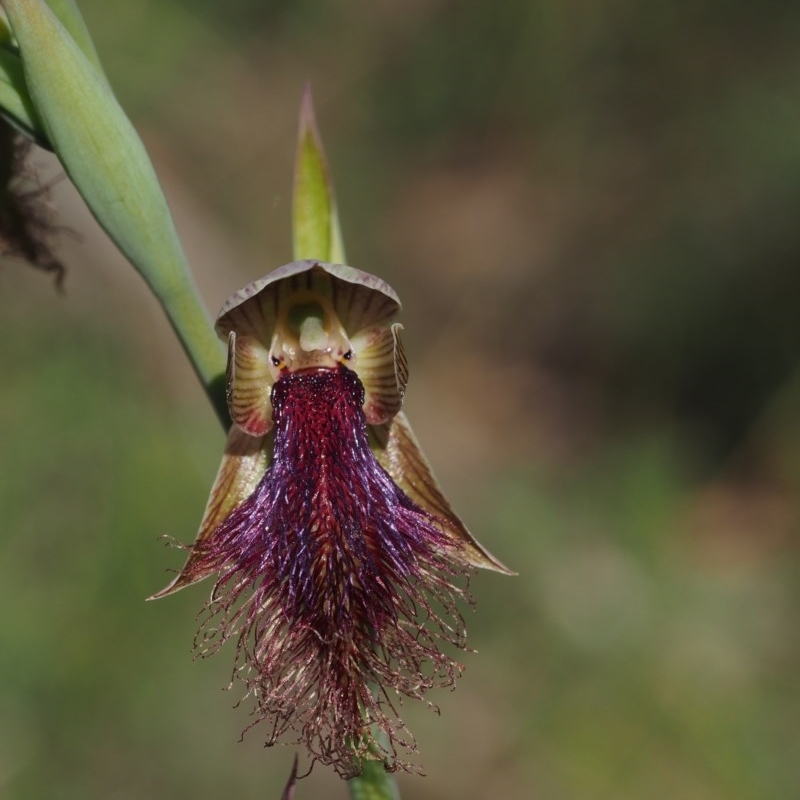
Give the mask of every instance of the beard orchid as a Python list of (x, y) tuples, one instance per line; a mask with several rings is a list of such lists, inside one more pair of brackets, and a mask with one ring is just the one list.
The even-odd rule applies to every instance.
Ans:
[(280, 740), (304, 745), (314, 759), (333, 766), (345, 778), (358, 773), (363, 759), (383, 760), (388, 769), (413, 769), (400, 752), (415, 752), (414, 740), (395, 712), (402, 697), (424, 699), (429, 688), (452, 685), (462, 669), (440, 646), (465, 647), (465, 627), (457, 605), (466, 598), (467, 573), (476, 566), (509, 573), (469, 532), (443, 496), (401, 409), (408, 373), (396, 317), (401, 307), (395, 292), (379, 278), (347, 266), (307, 260), (286, 265), (235, 293), (223, 306), (215, 328), (228, 342), (227, 399), (233, 424), (200, 528), (183, 569), (157, 598), (213, 575), (216, 580), (202, 616), (196, 646), (201, 655), (217, 651), (228, 639), (236, 641), (235, 675), (255, 701), (254, 720), (268, 725), (268, 745)]

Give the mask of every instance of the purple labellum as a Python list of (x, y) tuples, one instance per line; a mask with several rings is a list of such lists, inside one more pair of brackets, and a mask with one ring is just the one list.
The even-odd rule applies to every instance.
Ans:
[[(439, 650), (437, 639), (444, 638), (463, 648), (465, 632), (455, 602), (464, 592), (452, 584), (453, 577), (465, 572), (447, 555), (452, 546), (435, 518), (415, 505), (395, 484), (370, 451), (362, 407), (364, 391), (354, 372), (343, 367), (286, 374), (276, 382), (272, 395), (275, 427), (274, 458), (253, 494), (228, 517), (196, 551), (198, 566), (219, 572), (205, 625), (212, 649), (231, 637), (238, 637), (238, 673), (258, 702), (257, 716), (274, 722), (269, 744), (291, 727), (314, 756), (348, 777), (359, 769), (354, 757), (374, 745), (370, 724), (381, 727), (394, 745), (399, 737), (389, 714), (393, 694), (421, 698), (429, 687), (452, 684), (461, 668)], [(394, 761), (393, 752), (380, 755)]]

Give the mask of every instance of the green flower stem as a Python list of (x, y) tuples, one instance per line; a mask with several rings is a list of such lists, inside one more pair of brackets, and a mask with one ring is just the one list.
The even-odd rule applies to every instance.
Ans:
[(400, 794), (393, 776), (385, 771), (383, 763), (379, 761), (366, 761), (363, 765), (363, 771), (361, 775), (348, 781), (348, 787), (350, 791), (350, 795), (353, 800), (400, 800)]
[(223, 428), (227, 431), (231, 424), (225, 393), (225, 374), (226, 360), (225, 351), (213, 330), (213, 324), (200, 298), (193, 281), (189, 279), (182, 286), (174, 287), (167, 293), (159, 293), (151, 286), (183, 347), (194, 369)]
[[(401, 800), (400, 793), (393, 776), (386, 771), (383, 761), (378, 759), (374, 760), (363, 759), (362, 764), (362, 774), (348, 781), (348, 786), (352, 800)], [(374, 729), (377, 737), (383, 747), (387, 742), (387, 736), (381, 731)]]

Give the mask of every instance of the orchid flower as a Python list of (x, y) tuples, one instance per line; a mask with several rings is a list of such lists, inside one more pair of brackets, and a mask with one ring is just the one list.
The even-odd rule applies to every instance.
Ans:
[(270, 724), (269, 745), (281, 738), (304, 745), (316, 760), (332, 765), (345, 778), (358, 773), (362, 759), (383, 760), (389, 769), (414, 769), (397, 751), (415, 751), (414, 740), (396, 715), (398, 697), (424, 698), (429, 688), (453, 684), (462, 667), (439, 648), (442, 641), (464, 650), (465, 628), (457, 604), (466, 598), (466, 576), (471, 567), (509, 571), (471, 536), (443, 496), (401, 410), (408, 374), (396, 316), (401, 307), (394, 290), (377, 277), (344, 265), (304, 259), (284, 266), (235, 293), (224, 305), (216, 323), (217, 333), (228, 340), (227, 400), (234, 423), (195, 543), (181, 572), (157, 597), (162, 597), (214, 574), (215, 581), (196, 645), (201, 654), (216, 652), (227, 640), (236, 640), (235, 673), (255, 700), (255, 717)]

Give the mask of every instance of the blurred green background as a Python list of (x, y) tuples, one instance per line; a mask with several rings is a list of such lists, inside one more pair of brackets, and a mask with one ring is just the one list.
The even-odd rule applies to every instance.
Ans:
[[(296, 113), (303, 85), (310, 78), (337, 187), (349, 261), (390, 280), (402, 298), (410, 363), (409, 414), (448, 493), (472, 529), (519, 577), (476, 575), (465, 674), (456, 692), (437, 695), (443, 715), (406, 703), (403, 715), (418, 737), (426, 778), (398, 778), (405, 798), (548, 800), (765, 800), (800, 796), (800, 316), (800, 5), (794, 2), (504, 0), (347, 1), (79, 0), (113, 84), (153, 155), (205, 299), (214, 313), (231, 291), (290, 259), (289, 218)], [(182, 559), (157, 540), (161, 533), (192, 540), (221, 451), (223, 436), (160, 312), (63, 180), (54, 186), (62, 254), (69, 267), (65, 296), (58, 296), (49, 278), (5, 258), (0, 272), (0, 796), (12, 799), (277, 798), (291, 766), (291, 749), (263, 750), (258, 730), (236, 743), (249, 717), (226, 692), (232, 654), (193, 663), (190, 651), (203, 585), (156, 604), (143, 603)], [(297, 798), (346, 798), (346, 786), (319, 767), (298, 788)], [(59, 173), (43, 158), (43, 175)]]

